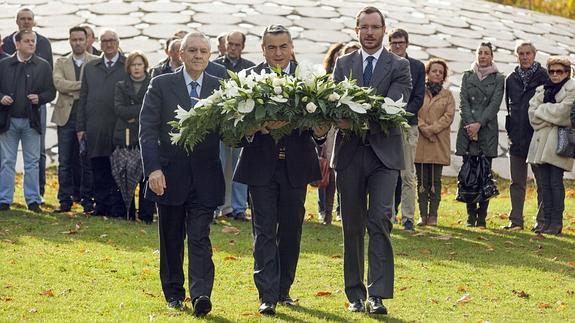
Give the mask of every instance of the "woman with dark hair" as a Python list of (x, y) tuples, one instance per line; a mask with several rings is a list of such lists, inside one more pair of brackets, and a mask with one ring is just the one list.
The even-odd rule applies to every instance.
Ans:
[[(492, 159), (497, 156), (499, 133), (497, 115), (503, 98), (505, 77), (499, 72), (493, 61), (493, 49), (490, 42), (482, 42), (476, 50), (476, 58), (470, 70), (465, 71), (463, 75), (460, 94), (460, 108), (461, 120), (457, 134), (456, 149), (456, 155), (463, 157), (464, 161), (470, 156), (484, 155), (488, 160), (490, 170)], [(467, 226), (485, 227), (489, 200), (476, 203), (467, 203)]]
[(571, 122), (569, 118), (575, 98), (575, 80), (571, 79), (571, 63), (567, 57), (551, 56), (546, 63), (550, 79), (545, 85), (538, 87), (534, 96), (530, 101), (529, 113), (529, 119), (534, 131), (529, 148), (527, 161), (534, 166), (538, 194), (541, 195), (544, 220), (543, 226), (535, 229), (536, 233), (561, 234), (564, 208), (565, 192), (563, 180), (564, 171), (570, 171), (573, 167), (574, 162), (572, 158), (561, 156), (556, 153), (559, 127), (571, 127)]
[[(113, 142), (116, 149), (134, 149), (139, 147), (138, 138), (139, 116), (144, 96), (148, 87), (151, 78), (147, 72), (148, 68), (148, 61), (145, 55), (139, 51), (135, 51), (126, 56), (125, 67), (128, 75), (123, 81), (119, 81), (116, 85), (114, 107), (117, 118), (114, 133)], [(139, 203), (138, 218), (145, 223), (150, 225), (153, 221), (154, 203), (144, 198), (144, 192), (145, 184), (142, 177), (139, 183)], [(129, 219), (136, 220), (135, 197), (129, 211)]]
[(418, 113), (418, 126), (420, 134), (416, 149), (415, 160), (417, 180), (418, 200), (420, 215), (420, 220), (417, 225), (422, 226), (428, 225), (433, 226), (437, 225), (438, 210), (441, 198), (441, 179), (443, 166), (450, 165), (451, 154), (450, 149), (450, 127), (454, 119), (455, 107), (455, 100), (450, 90), (443, 87), (449, 70), (446, 63), (443, 59), (431, 59), (425, 64), (426, 78), (426, 90), (423, 104)]

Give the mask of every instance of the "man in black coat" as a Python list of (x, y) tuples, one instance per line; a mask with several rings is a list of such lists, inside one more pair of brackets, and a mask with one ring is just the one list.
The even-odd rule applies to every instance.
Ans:
[[(263, 129), (254, 133), (246, 138), (239, 162), (233, 180), (248, 185), (252, 203), (252, 220), (254, 240), (254, 280), (259, 293), (260, 304), (259, 312), (266, 315), (274, 315), (276, 304), (280, 302), (285, 305), (297, 305), (289, 294), (291, 286), (294, 281), (299, 254), (303, 219), (305, 210), (304, 205), (308, 183), (321, 178), (318, 159), (315, 149), (314, 138), (322, 143), (328, 129), (296, 130), (282, 138), (277, 144), (267, 130), (276, 129), (286, 125), (284, 121), (267, 122)], [(283, 25), (271, 25), (266, 28), (262, 37), (262, 49), (266, 62), (258, 65), (248, 71), (252, 73), (259, 73), (263, 70), (270, 72), (270, 66), (281, 69), (286, 75), (295, 73), (296, 64), (290, 61), (293, 45), (290, 33)]]
[(13, 200), (15, 179), (15, 168), (19, 142), (22, 142), (24, 165), (24, 196), (29, 209), (35, 212), (41, 212), (40, 206), (41, 200), (39, 181), (40, 142), (42, 129), (40, 111), (40, 106), (54, 100), (56, 93), (52, 78), (52, 70), (47, 61), (35, 55), (35, 35), (32, 31), (22, 30), (15, 35), (17, 53), (0, 61), (0, 155), (2, 159), (0, 170), (0, 210), (8, 210)]
[[(48, 39), (36, 32), (33, 32), (33, 28), (35, 25), (35, 16), (31, 9), (27, 8), (22, 8), (17, 11), (16, 18), (16, 23), (18, 27), (18, 31), (26, 30), (34, 33), (36, 41), (36, 50), (35, 54), (47, 61), (53, 69), (53, 58), (51, 45)], [(41, 137), (39, 176), (40, 194), (44, 195), (46, 179), (45, 175), (46, 163), (45, 144), (46, 122), (47, 114), (46, 109), (46, 105), (42, 104), (40, 107), (41, 125), (42, 132)], [(3, 49), (5, 53), (11, 55), (16, 52), (15, 36), (17, 32), (15, 32), (10, 35), (6, 36), (3, 41)]]
[(397, 215), (399, 205), (401, 202), (401, 211), (402, 223), (406, 231), (414, 231), (414, 220), (417, 183), (415, 166), (414, 161), (419, 134), (418, 123), (418, 112), (422, 105), (424, 100), (425, 90), (425, 68), (423, 63), (416, 59), (409, 57), (406, 51), (409, 45), (409, 35), (405, 30), (397, 28), (389, 31), (389, 41), (391, 52), (408, 60), (410, 65), (410, 71), (412, 82), (412, 89), (410, 97), (405, 110), (414, 115), (408, 118), (408, 122), (411, 127), (408, 131), (404, 133), (404, 148), (403, 146), (405, 165), (405, 169), (401, 170), (395, 194), (395, 211)]
[[(510, 223), (502, 228), (509, 230), (521, 230), (524, 226), (523, 210), (524, 206), (528, 170), (526, 161), (530, 143), (534, 131), (529, 121), (528, 112), (530, 100), (533, 96), (537, 87), (544, 84), (548, 81), (548, 75), (545, 68), (535, 61), (536, 49), (531, 42), (521, 42), (516, 47), (515, 51), (519, 65), (506, 78), (505, 102), (507, 107), (508, 114), (506, 118), (505, 127), (508, 134), (509, 144), (509, 156), (511, 180), (510, 188), (511, 208), (509, 219)], [(534, 230), (542, 226), (544, 221), (540, 202), (542, 198), (538, 197), (538, 211)], [(537, 169), (532, 164), (532, 170), (537, 180)]]
[[(390, 129), (386, 134), (377, 123), (370, 123), (368, 132), (365, 139), (338, 129), (331, 163), (336, 172), (337, 189), (340, 193), (342, 222), (344, 243), (344, 271), (345, 293), (350, 303), (348, 310), (354, 312), (362, 312), (366, 310), (373, 314), (387, 314), (387, 310), (381, 300), (393, 297), (394, 275), (394, 261), (390, 234), (392, 227), (391, 219), (393, 215), (394, 193), (400, 170), (404, 168), (402, 132), (398, 127)], [(355, 29), (362, 48), (352, 53), (339, 57), (332, 76), (337, 83), (350, 76), (357, 81), (359, 86), (368, 86), (373, 88), (376, 94), (396, 100), (409, 100), (411, 89), (411, 79), (408, 61), (389, 52), (382, 46), (385, 29), (385, 21), (382, 13), (376, 7), (365, 7), (358, 12)], [(364, 239), (366, 228), (369, 236), (367, 282), (364, 284)], [(343, 119), (339, 125), (340, 129), (349, 128), (349, 123)]]
[(114, 128), (116, 117), (114, 110), (114, 94), (116, 83), (125, 79), (127, 75), (124, 65), (125, 58), (119, 51), (119, 38), (116, 32), (112, 30), (103, 30), (100, 37), (103, 56), (90, 62), (85, 66), (80, 93), (80, 99), (77, 114), (77, 124), (76, 128), (79, 141), (85, 140), (87, 144), (87, 153), (91, 163), (94, 182), (95, 215), (105, 215), (113, 217), (122, 217), (126, 215), (126, 210), (121, 194), (113, 177), (109, 158), (114, 149), (113, 141)]
[(184, 241), (187, 235), (188, 247), (188, 272), (189, 290), (195, 316), (205, 316), (212, 308), (210, 297), (214, 280), (214, 265), (212, 259), (212, 249), (209, 237), (210, 225), (215, 208), (222, 203), (224, 192), (224, 181), (219, 155), (219, 136), (215, 133), (210, 133), (190, 154), (181, 146), (173, 145), (170, 139), (171, 127), (167, 122), (175, 120), (175, 109), (179, 106), (184, 108), (193, 107), (197, 101), (191, 98), (206, 98), (219, 88), (219, 83), (216, 78), (204, 72), (210, 57), (210, 42), (202, 33), (190, 33), (183, 38), (180, 53), (184, 66), (179, 72), (166, 74), (153, 78), (145, 96), (140, 117), (140, 144), (145, 176), (148, 178), (147, 198), (157, 203), (159, 216), (160, 254), (160, 275), (163, 292), (169, 308), (182, 309), (185, 297), (183, 265)]

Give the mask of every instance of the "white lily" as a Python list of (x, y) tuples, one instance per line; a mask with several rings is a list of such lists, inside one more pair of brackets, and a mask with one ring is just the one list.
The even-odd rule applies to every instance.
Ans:
[(174, 145), (179, 143), (181, 139), (181, 133), (179, 132), (171, 132), (170, 135), (170, 140), (173, 145), (174, 143)]
[(226, 98), (233, 98), (239, 96), (239, 91), (236, 85), (235, 84), (233, 85), (225, 88), (224, 94)]
[(393, 99), (389, 98), (384, 98), (384, 103), (382, 103), (382, 107), (385, 111), (387, 114), (391, 114), (391, 115), (400, 113), (405, 112), (405, 108), (406, 104), (407, 103), (403, 102), (403, 98), (402, 96), (399, 100), (395, 101)]
[(274, 86), (274, 90), (273, 88), (274, 93), (278, 95), (282, 94), (283, 91), (282, 90), (281, 86)]
[[(192, 114), (188, 111), (182, 108), (181, 106), (177, 105), (177, 109), (175, 110), (176, 114), (176, 119), (178, 119), (180, 124), (181, 124), (191, 116)], [(193, 110), (192, 108), (191, 110)]]
[(284, 103), (288, 101), (288, 99), (283, 97), (284, 96), (279, 95), (275, 95), (275, 96), (270, 97), (270, 99), (278, 103)]
[(252, 99), (246, 99), (248, 100), (243, 100), (239, 102), (238, 103), (237, 111), (245, 114), (252, 112), (255, 106), (255, 101)]

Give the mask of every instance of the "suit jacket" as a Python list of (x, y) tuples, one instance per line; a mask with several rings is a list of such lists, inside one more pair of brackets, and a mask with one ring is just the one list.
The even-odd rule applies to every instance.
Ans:
[[(152, 78), (159, 75), (181, 71), (182, 65), (173, 72), (170, 65), (170, 61), (169, 57), (159, 62), (159, 64), (154, 67), (150, 69), (150, 74)], [(206, 67), (205, 72), (211, 75), (221, 79), (225, 79), (229, 78), (226, 68), (221, 64), (210, 61)]]
[(424, 102), (425, 90), (425, 68), (424, 64), (420, 61), (411, 57), (407, 56), (410, 66), (410, 70), (412, 81), (412, 89), (409, 100), (405, 110), (413, 114), (413, 116), (408, 118), (408, 123), (411, 125), (418, 125), (418, 117), (417, 117), (419, 109), (421, 108)]
[(255, 64), (251, 61), (244, 59), (240, 57), (240, 58), (235, 66), (232, 63), (228, 58), (227, 56), (221, 56), (212, 61), (214, 62), (224, 66), (227, 69), (236, 72), (253, 67)]
[[(166, 179), (167, 188), (162, 196), (157, 196), (148, 186), (145, 193), (146, 198), (159, 204), (168, 205), (182, 205), (186, 202), (198, 203), (205, 207), (214, 208), (223, 203), (225, 186), (222, 168), (219, 156), (219, 136), (214, 132), (207, 135), (202, 143), (198, 144), (193, 151), (188, 153), (182, 145), (172, 145), (170, 138), (172, 128), (167, 122), (175, 120), (175, 110), (178, 105), (184, 108), (192, 106), (182, 69), (175, 73), (165, 74), (153, 78), (145, 96), (140, 115), (140, 130), (139, 137), (145, 177), (148, 177), (153, 171), (161, 169)], [(219, 81), (205, 72), (199, 98), (206, 98), (219, 88)], [(195, 200), (189, 201), (190, 195), (195, 190)]]
[[(370, 84), (363, 84), (363, 64), (362, 51), (358, 51), (339, 57), (334, 68), (333, 77), (336, 82), (340, 82), (349, 75), (356, 80), (359, 86), (369, 86), (375, 89), (376, 94), (397, 100), (402, 97), (406, 103), (409, 99), (412, 88), (409, 61), (389, 52), (384, 48), (376, 63)], [(403, 148), (401, 128), (391, 128), (387, 134), (382, 131), (378, 124), (370, 123), (367, 137), (374, 152), (380, 160), (387, 168), (400, 170), (404, 168)], [(363, 144), (361, 137), (338, 130), (335, 141), (335, 145), (332, 160), (332, 168), (339, 170), (346, 168), (351, 161), (358, 147)]]
[[(257, 132), (250, 143), (245, 142), (240, 157), (234, 176), (234, 181), (250, 185), (264, 185), (270, 181), (274, 173), (278, 159), (279, 151), (280, 147), (285, 147), (287, 173), (290, 184), (294, 187), (300, 187), (317, 180), (321, 179), (321, 175), (312, 131), (308, 130), (302, 131), (296, 129), (289, 135), (285, 136), (276, 144), (273, 138), (269, 134), (265, 135), (260, 132)], [(266, 63), (262, 63), (247, 71), (259, 73), (264, 69), (269, 69)], [(290, 74), (295, 72), (296, 64), (291, 61)]]
[(110, 156), (114, 149), (113, 142), (113, 136), (116, 119), (114, 111), (114, 94), (117, 81), (124, 80), (127, 74), (124, 67), (125, 58), (121, 53), (118, 60), (111, 68), (107, 68), (102, 56), (85, 65), (80, 94), (80, 98), (77, 115), (77, 131), (86, 131), (87, 139), (88, 156), (89, 158)]
[[(45, 37), (36, 32), (37, 39), (36, 40), (36, 49), (35, 54), (42, 58), (48, 62), (51, 68), (53, 68), (53, 57), (51, 45), (49, 40)], [(3, 48), (4, 52), (10, 55), (14, 54), (16, 51), (16, 47), (14, 41), (14, 36), (16, 32), (15, 32), (3, 38)]]
[(54, 85), (58, 93), (57, 99), (54, 108), (51, 121), (59, 126), (64, 126), (68, 121), (74, 100), (79, 100), (82, 77), (85, 65), (98, 57), (85, 52), (85, 61), (81, 68), (80, 79), (76, 81), (75, 71), (73, 58), (73, 54), (69, 54), (68, 56), (58, 58), (55, 64), (53, 74)]

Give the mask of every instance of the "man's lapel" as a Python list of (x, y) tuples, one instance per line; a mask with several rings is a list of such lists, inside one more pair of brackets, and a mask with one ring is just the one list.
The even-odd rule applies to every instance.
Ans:
[[(352, 59), (352, 78), (357, 80), (357, 85), (360, 86), (364, 86), (363, 81), (363, 60), (361, 52), (361, 50), (358, 50), (353, 54)], [(347, 77), (350, 75), (345, 75), (343, 76)]]
[[(66, 58), (66, 62), (64, 65), (64, 75), (67, 80), (75, 80), (75, 70), (74, 66), (75, 64), (73, 59), (73, 55), (71, 52)], [(80, 79), (81, 81), (81, 76)]]
[(186, 86), (185, 80), (183, 74), (183, 69), (179, 69), (181, 70), (172, 78), (173, 84), (172, 88), (178, 98), (180, 105), (183, 109), (188, 110), (191, 108), (192, 104), (189, 94), (187, 84)]
[[(390, 56), (394, 54), (389, 53), (384, 47), (383, 50), (378, 60), (377, 60), (373, 75), (370, 84), (372, 88), (377, 88), (380, 83), (386, 78), (390, 76), (389, 74), (391, 70), (389, 68), (392, 56)], [(387, 66), (388, 68), (384, 68)]]

